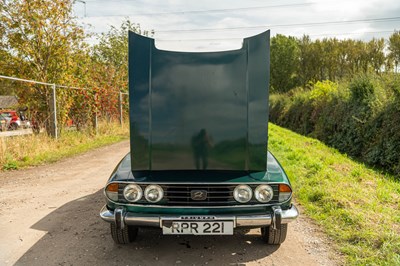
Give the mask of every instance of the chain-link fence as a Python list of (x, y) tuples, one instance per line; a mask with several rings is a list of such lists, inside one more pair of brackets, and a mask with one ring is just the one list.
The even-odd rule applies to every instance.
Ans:
[(0, 136), (5, 136), (46, 133), (57, 139), (63, 131), (72, 130), (97, 130), (99, 121), (114, 122), (124, 123), (128, 117), (128, 94), (115, 88), (85, 88), (68, 86), (6, 76), (0, 75)]

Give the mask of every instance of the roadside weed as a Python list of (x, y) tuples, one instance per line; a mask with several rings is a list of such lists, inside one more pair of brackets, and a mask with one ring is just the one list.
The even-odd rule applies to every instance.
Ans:
[(62, 132), (60, 138), (56, 140), (43, 133), (36, 135), (29, 135), (1, 138), (0, 146), (0, 164), (3, 170), (15, 170), (22, 167), (38, 165), (57, 161), (63, 158), (85, 152), (91, 149), (114, 143), (128, 138), (129, 134), (127, 123), (122, 127), (118, 124), (104, 123), (100, 123), (98, 129), (97, 134), (90, 131), (68, 131)]

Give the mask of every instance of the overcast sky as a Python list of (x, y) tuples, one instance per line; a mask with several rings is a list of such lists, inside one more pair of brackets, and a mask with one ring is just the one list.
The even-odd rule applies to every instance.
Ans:
[[(394, 30), (400, 30), (400, 0), (319, 0), (273, 0), (269, 1), (255, 0), (228, 0), (222, 1), (210, 0), (194, 1), (172, 0), (85, 0), (86, 5), (77, 0), (74, 5), (74, 12), (80, 22), (85, 24), (85, 28), (89, 32), (99, 33), (107, 31), (111, 25), (119, 26), (123, 20), (129, 18), (132, 22), (140, 24), (142, 29), (155, 31), (156, 46), (161, 49), (184, 51), (214, 51), (241, 48), (242, 39), (270, 29), (271, 35), (282, 34), (300, 37), (304, 34), (310, 35), (313, 39), (326, 37), (349, 38), (369, 40), (375, 37), (382, 37), (386, 38), (392, 34)], [(86, 6), (86, 15), (83, 7)]]

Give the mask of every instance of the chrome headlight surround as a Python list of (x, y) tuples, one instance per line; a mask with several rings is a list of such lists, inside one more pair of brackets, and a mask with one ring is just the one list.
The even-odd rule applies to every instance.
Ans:
[(147, 186), (144, 193), (146, 200), (152, 203), (154, 203), (158, 202), (163, 198), (164, 194), (164, 192), (161, 186), (157, 185), (151, 185)]
[(237, 201), (240, 203), (245, 203), (249, 202), (252, 198), (253, 192), (251, 188), (247, 185), (238, 185), (234, 190), (233, 194), (236, 201)]
[(271, 186), (264, 184), (263, 185), (259, 185), (255, 190), (255, 197), (258, 201), (262, 203), (266, 203), (272, 200), (273, 196), (273, 190)]
[(136, 202), (140, 200), (142, 198), (143, 194), (142, 188), (139, 185), (135, 184), (130, 184), (126, 186), (123, 191), (123, 195), (126, 200), (130, 202)]

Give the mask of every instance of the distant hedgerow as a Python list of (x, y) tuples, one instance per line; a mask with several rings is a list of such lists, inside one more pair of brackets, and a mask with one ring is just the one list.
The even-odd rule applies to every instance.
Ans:
[(354, 77), (348, 82), (343, 81), (339, 84), (328, 81), (320, 81), (311, 85), (310, 89), (295, 89), (285, 94), (270, 95), (270, 121), (293, 130), (302, 134), (317, 138), (347, 154), (358, 158), (367, 163), (383, 168), (400, 176), (400, 76), (396, 74), (379, 76), (372, 74), (361, 74)]

